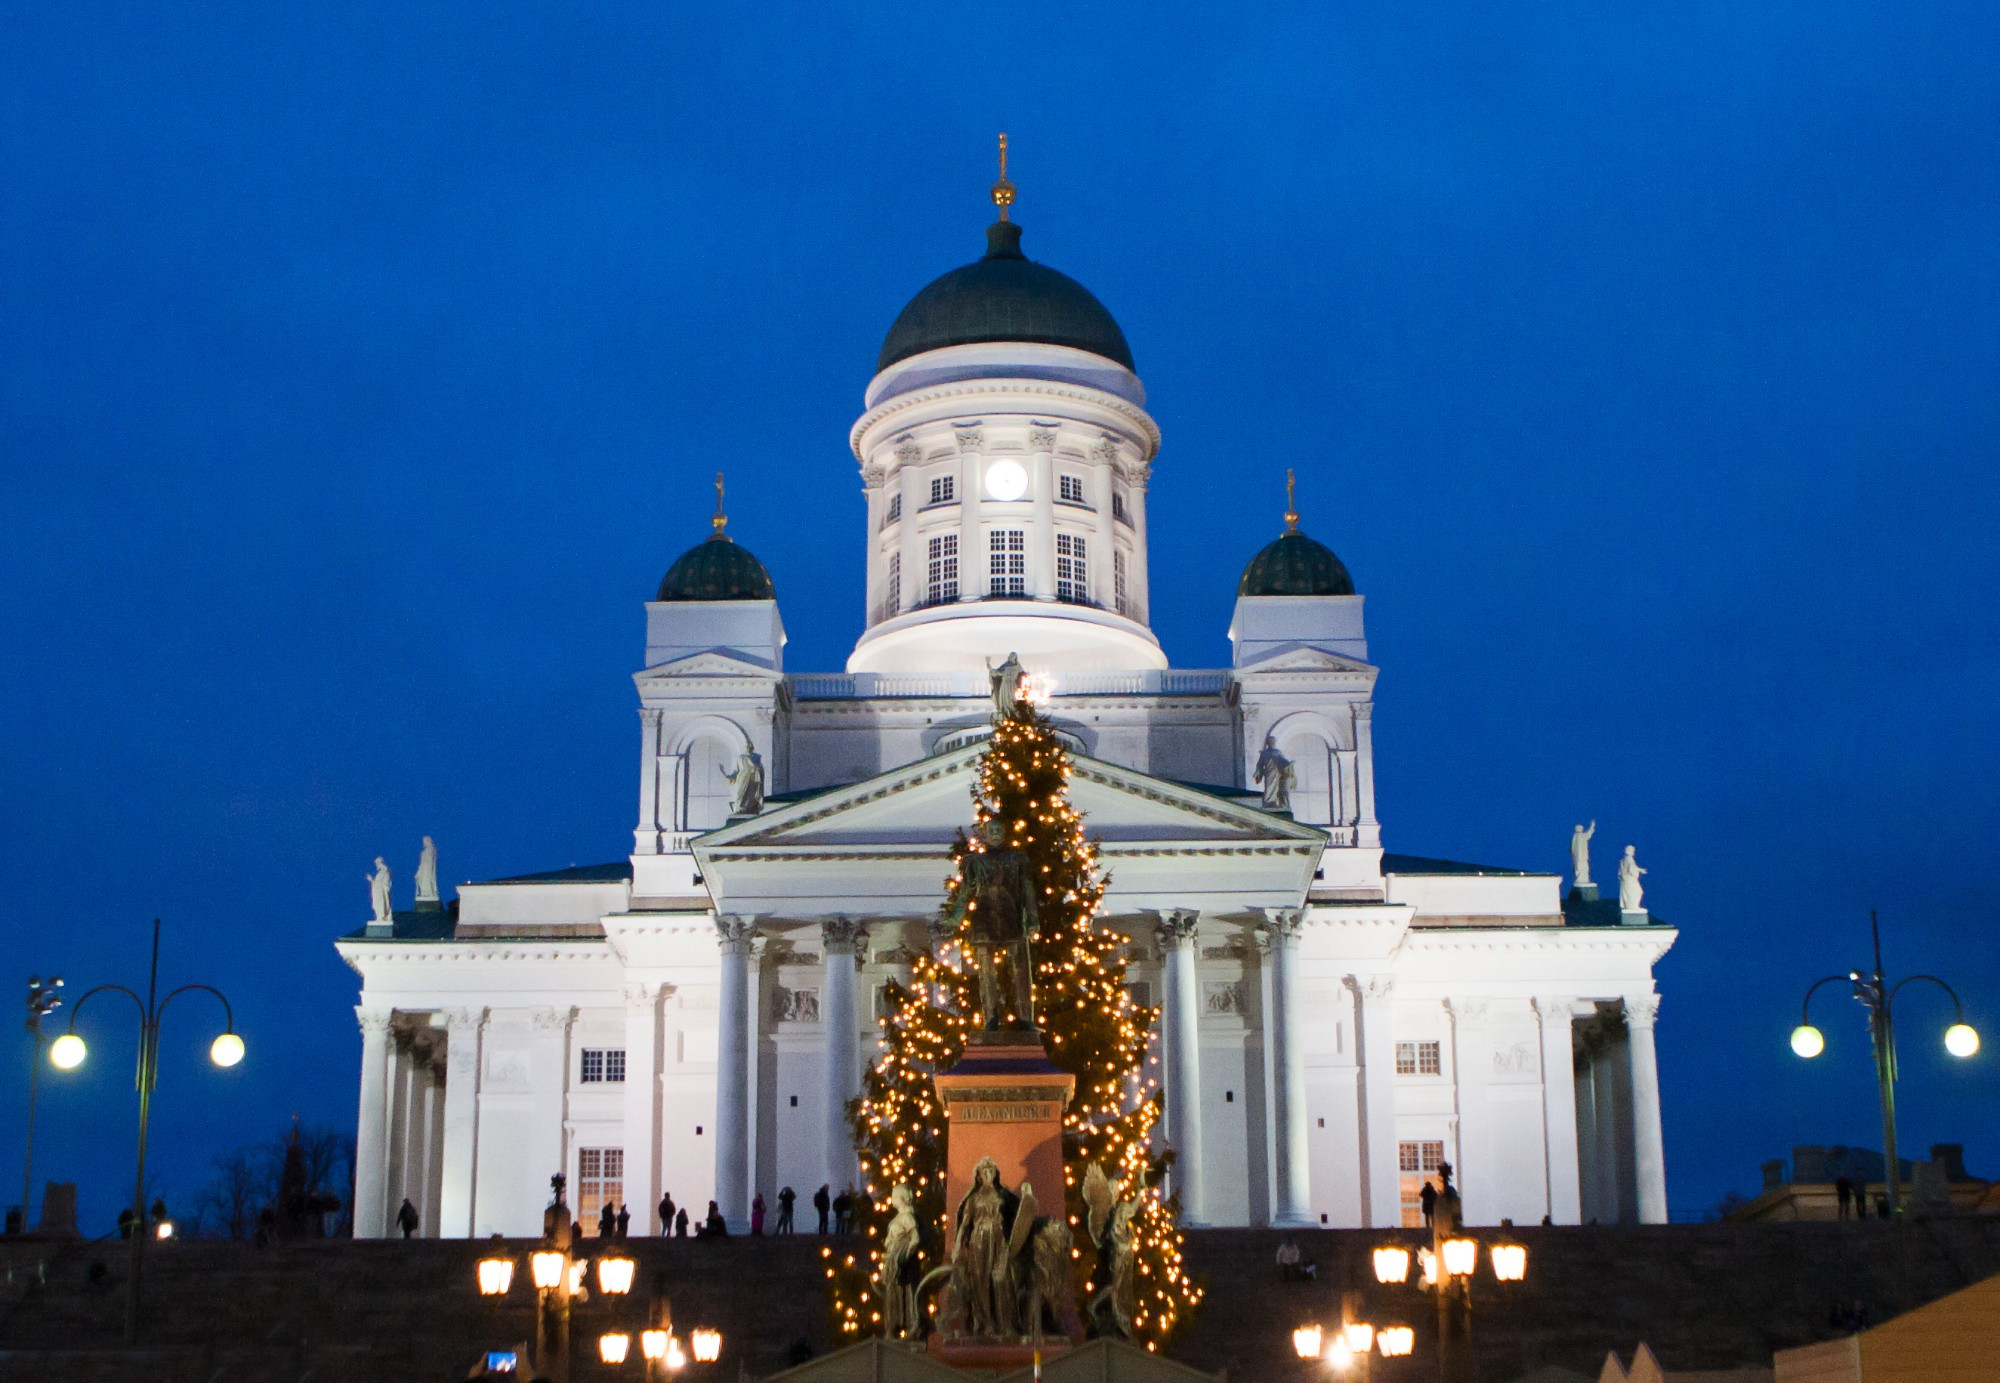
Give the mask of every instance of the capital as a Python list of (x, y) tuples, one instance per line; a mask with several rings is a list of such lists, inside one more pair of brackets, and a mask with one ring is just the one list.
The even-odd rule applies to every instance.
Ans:
[(1162, 946), (1170, 950), (1192, 945), (1196, 941), (1199, 924), (1199, 912), (1187, 909), (1175, 909), (1162, 914), (1157, 924), (1157, 933)]
[(1303, 924), (1303, 910), (1292, 908), (1265, 908), (1264, 934), (1272, 945), (1282, 948), (1290, 948), (1296, 946)]
[(530, 1018), (531, 1027), (538, 1032), (554, 1032), (566, 1030), (576, 1015), (576, 1009), (567, 1007), (546, 1007), (531, 1011)]
[(714, 918), (719, 947), (724, 954), (747, 955), (750, 942), (756, 933), (755, 916), (735, 914), (719, 914)]
[(378, 1039), (386, 1035), (390, 1028), (392, 1013), (388, 1011), (356, 1007), (355, 1012), (361, 1031), (366, 1037)]
[(1569, 1026), (1573, 1020), (1574, 999), (1566, 996), (1538, 996), (1532, 1002), (1543, 1026)]
[(1446, 1000), (1447, 1007), (1453, 1015), (1454, 1021), (1465, 1024), (1480, 1024), (1485, 1022), (1489, 1009), (1489, 1002), (1482, 998), (1453, 997)]
[(823, 920), (821, 925), (823, 949), (826, 954), (856, 955), (864, 952), (868, 937), (866, 924), (841, 915), (836, 915)]
[(482, 1008), (461, 1007), (445, 1011), (447, 1020), (447, 1031), (455, 1033), (466, 1033), (483, 1027), (488, 1023), (489, 1010)]
[(655, 1006), (662, 992), (662, 986), (641, 982), (625, 984), (623, 991), (624, 1002), (627, 1009), (634, 1013), (642, 1013)]
[(1346, 982), (1363, 1002), (1370, 1005), (1384, 1004), (1392, 997), (1394, 986), (1393, 978), (1385, 974), (1368, 975), (1348, 975)]
[(1627, 996), (1624, 1001), (1625, 1012), (1628, 1026), (1642, 1029), (1651, 1030), (1655, 1025), (1661, 998), (1656, 992), (1647, 994)]

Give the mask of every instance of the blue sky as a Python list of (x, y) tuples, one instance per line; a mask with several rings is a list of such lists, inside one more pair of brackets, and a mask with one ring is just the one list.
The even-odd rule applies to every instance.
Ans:
[[(981, 249), (995, 130), (1010, 132), (1026, 250), (1089, 284), (1123, 324), (1166, 437), (1150, 499), (1155, 627), (1179, 666), (1220, 664), (1235, 576), (1279, 526), (1284, 468), (1297, 467), (1306, 529), (1338, 550), (1370, 601), (1381, 812), (1390, 849), (1559, 870), (1573, 820), (1640, 847), (1654, 904), (1684, 932), (1659, 972), (1670, 1199), (1699, 1211), (1797, 1142), (1880, 1144), (1860, 1010), (1825, 1009), (1830, 1054), (1808, 1068), (1783, 1046), (1806, 983), (1864, 958), (1868, 907), (1882, 908), (1892, 966), (1946, 974), (2000, 1044), (1996, 887), (1996, 436), (2000, 436), (2000, 13), (1987, 4), (1091, 6), (351, 6), (44, 6), (8, 16), (0, 81), (0, 863), (10, 884), (0, 929), (13, 970), (138, 983), (149, 918), (167, 919), (166, 976), (218, 983), (236, 1003), (251, 1059), (227, 1076), (206, 1068), (207, 1013), (172, 1014), (155, 1134), (164, 1186), (192, 1191), (214, 1150), (304, 1118), (353, 1120), (354, 984), (329, 943), (365, 916), (368, 862), (383, 851), (406, 879), (422, 832), (437, 836), (448, 881), (615, 858), (629, 845), (642, 603), (674, 556), (705, 534), (712, 471), (730, 472), (732, 529), (774, 572), (797, 670), (838, 668), (861, 625), (860, 485), (845, 440), (883, 332), (910, 294)], [(100, 1228), (130, 1175), (130, 1019), (105, 1010), (93, 1063), (45, 1086), (38, 1171), (75, 1177)], [(1946, 1069), (1940, 1007), (1920, 999), (1904, 1018), (1903, 1144), (1964, 1140), (1974, 1170), (2000, 1176), (1996, 1056)], [(0, 1157), (18, 1157), (27, 1041), (0, 1068)]]

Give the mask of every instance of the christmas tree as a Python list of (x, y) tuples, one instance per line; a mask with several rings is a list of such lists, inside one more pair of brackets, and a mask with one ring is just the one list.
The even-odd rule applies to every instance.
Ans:
[[(988, 822), (1002, 823), (1005, 842), (1027, 855), (1042, 883), (1032, 947), (1034, 1015), (1051, 1062), (1075, 1078), (1075, 1095), (1064, 1117), (1065, 1210), (1076, 1245), (1076, 1300), (1085, 1317), (1108, 1283), (1083, 1196), (1088, 1165), (1100, 1165), (1118, 1202), (1129, 1202), (1134, 1271), (1125, 1326), (1136, 1341), (1154, 1350), (1187, 1321), (1201, 1294), (1184, 1271), (1177, 1200), (1161, 1196), (1158, 1183), (1165, 1164), (1149, 1143), (1161, 1110), (1156, 1081), (1146, 1074), (1147, 1034), (1158, 1013), (1136, 1001), (1126, 986), (1122, 937), (1097, 921), (1106, 882), (1067, 789), (1072, 769), (1066, 751), (1047, 721), (1026, 704), (994, 727), (974, 792), (974, 830), (959, 835), (935, 945), (914, 961), (908, 985), (891, 981), (883, 1026), (886, 1051), (867, 1075), (852, 1118), (864, 1189), (857, 1211), (865, 1248), (828, 1263), (836, 1328), (848, 1339), (881, 1332), (884, 1307), (876, 1280), (894, 1187), (910, 1186), (925, 1236), (923, 1270), (939, 1264), (946, 1208), (945, 1113), (931, 1078), (957, 1063), (980, 1020), (979, 972), (966, 942), (969, 923), (959, 905), (967, 853), (982, 850)], [(1101, 1308), (1096, 1319), (1110, 1327), (1113, 1312)]]

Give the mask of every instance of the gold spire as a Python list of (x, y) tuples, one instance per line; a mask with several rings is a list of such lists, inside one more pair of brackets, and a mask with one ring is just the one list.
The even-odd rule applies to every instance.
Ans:
[(727, 519), (723, 508), (724, 494), (724, 482), (723, 473), (718, 470), (714, 484), (717, 497), (716, 513), (711, 521), (714, 532), (711, 537), (728, 540), (726, 532)]
[(1286, 485), (1287, 493), (1287, 502), (1285, 515), (1286, 533), (1296, 533), (1299, 517), (1295, 502), (1295, 475), (1293, 470), (1288, 468)]
[(998, 218), (1002, 223), (1009, 220), (1009, 208), (1015, 197), (1015, 186), (1008, 180), (1006, 171), (1007, 155), (1007, 136), (1003, 131), (999, 136), (999, 177), (992, 189), (992, 199), (998, 208)]

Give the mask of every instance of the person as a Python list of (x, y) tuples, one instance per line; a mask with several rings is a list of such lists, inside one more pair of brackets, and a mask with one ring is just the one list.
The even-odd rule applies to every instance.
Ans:
[(411, 1201), (405, 1197), (396, 1215), (396, 1224), (401, 1230), (403, 1239), (410, 1239), (420, 1224), (419, 1214)]
[(664, 1236), (672, 1235), (675, 1222), (675, 1205), (670, 1193), (664, 1193), (659, 1205), (660, 1233)]
[(1837, 1219), (1844, 1221), (1850, 1218), (1853, 1202), (1853, 1182), (1843, 1174), (1834, 1182), (1837, 1201)]
[(688, 1238), (689, 1217), (686, 1207), (682, 1207), (677, 1210), (674, 1222), (674, 1231), (675, 1237), (683, 1239)]
[(600, 1237), (607, 1241), (616, 1237), (616, 1211), (614, 1205), (607, 1200), (601, 1208), (598, 1218), (598, 1232)]
[(834, 1198), (832, 1204), (834, 1218), (835, 1234), (846, 1235), (852, 1228), (853, 1200), (851, 1191), (844, 1190), (841, 1194)]
[(1304, 1258), (1297, 1242), (1289, 1238), (1281, 1242), (1276, 1254), (1276, 1262), (1281, 1280), (1312, 1282), (1316, 1280), (1316, 1261)]
[[(133, 1209), (128, 1206), (121, 1209), (117, 1218), (119, 1236), (122, 1240), (132, 1238), (137, 1216)], [(822, 1232), (824, 1232), (824, 1226), (822, 1222)], [(822, 1212), (822, 1221), (825, 1219)]]
[(629, 1237), (629, 1230), (631, 1214), (628, 1206), (621, 1202), (616, 1219), (616, 1236), (621, 1242)]
[(1427, 1229), (1433, 1225), (1438, 1194), (1436, 1185), (1428, 1179), (1424, 1182), (1420, 1195), (1420, 1202), (1424, 1224)]
[(778, 1197), (779, 1212), (774, 1233), (788, 1235), (794, 1233), (794, 1204), (797, 1198), (794, 1189), (787, 1185), (780, 1190)]
[(823, 1237), (829, 1233), (828, 1219), (831, 1203), (830, 1185), (823, 1184), (813, 1196), (812, 1202), (817, 1213), (818, 1221), (817, 1233)]
[(169, 1218), (163, 1198), (156, 1197), (149, 1210), (152, 1225), (156, 1227), (167, 1222)]
[(726, 1222), (720, 1213), (718, 1203), (712, 1200), (708, 1204), (708, 1212), (703, 1224), (700, 1237), (706, 1240), (727, 1239), (729, 1234)]
[(766, 1212), (766, 1203), (761, 1192), (757, 1192), (753, 1197), (750, 1218), (750, 1232), (753, 1236), (762, 1237)]

